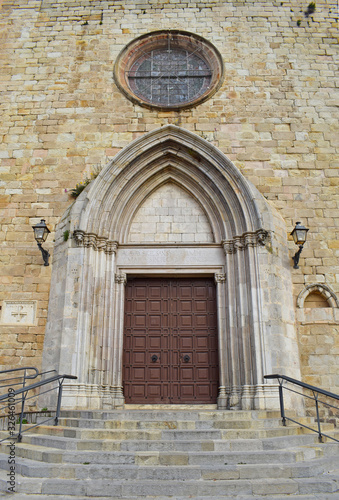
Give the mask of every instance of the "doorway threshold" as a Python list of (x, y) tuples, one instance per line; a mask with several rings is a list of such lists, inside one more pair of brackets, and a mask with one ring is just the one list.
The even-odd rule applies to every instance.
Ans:
[(125, 404), (123, 409), (132, 410), (134, 409), (139, 410), (145, 409), (146, 410), (174, 410), (172, 411), (181, 410), (195, 410), (199, 409), (206, 410), (217, 410), (217, 404)]

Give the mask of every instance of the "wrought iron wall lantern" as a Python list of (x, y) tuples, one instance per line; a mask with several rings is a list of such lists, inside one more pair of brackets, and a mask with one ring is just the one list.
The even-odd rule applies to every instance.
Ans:
[(303, 249), (303, 246), (306, 241), (307, 237), (307, 232), (310, 230), (301, 224), (301, 222), (297, 222), (296, 225), (291, 233), (290, 233), (294, 240), (295, 244), (299, 246), (299, 250), (296, 253), (292, 258), (294, 262), (294, 264), (293, 268), (295, 269), (299, 269), (299, 266), (298, 266), (300, 255)]
[(44, 266), (49, 266), (49, 261), (48, 263), (49, 257), (50, 255), (48, 251), (42, 248), (42, 243), (44, 243), (50, 231), (47, 226), (44, 219), (42, 219), (41, 222), (33, 226), (34, 236), (38, 246), (42, 254), (42, 255), (44, 262)]

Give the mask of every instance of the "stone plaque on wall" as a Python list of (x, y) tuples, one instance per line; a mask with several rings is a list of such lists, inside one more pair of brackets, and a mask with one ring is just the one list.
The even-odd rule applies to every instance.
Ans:
[(1, 324), (15, 325), (19, 324), (26, 325), (34, 325), (36, 316), (36, 301), (3, 301), (2, 306)]

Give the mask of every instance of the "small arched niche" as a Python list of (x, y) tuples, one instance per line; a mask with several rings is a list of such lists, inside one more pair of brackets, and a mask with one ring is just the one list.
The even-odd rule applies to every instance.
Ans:
[(327, 299), (323, 294), (318, 291), (315, 291), (311, 293), (305, 298), (304, 305), (305, 308), (326, 308), (331, 307)]
[(297, 304), (298, 308), (334, 308), (339, 307), (338, 299), (334, 293), (327, 285), (321, 284), (312, 284), (305, 287), (300, 293), (297, 299)]

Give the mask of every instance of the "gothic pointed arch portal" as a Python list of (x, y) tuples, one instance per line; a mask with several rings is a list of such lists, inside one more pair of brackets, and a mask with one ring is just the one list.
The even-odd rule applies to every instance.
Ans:
[[(217, 298), (219, 377), (218, 408), (274, 408), (278, 405), (276, 388), (262, 379), (264, 374), (286, 372), (298, 379), (299, 361), (295, 333), (290, 271), (284, 222), (259, 193), (241, 174), (232, 162), (211, 144), (192, 133), (175, 126), (165, 126), (134, 141), (117, 155), (79, 197), (63, 218), (57, 228), (49, 311), (43, 359), (43, 365), (78, 376), (77, 382), (64, 387), (64, 404), (71, 407), (92, 408), (115, 408), (124, 405), (122, 370), (125, 282), (134, 277), (214, 277)], [(73, 237), (65, 242), (62, 236), (67, 228)]]

